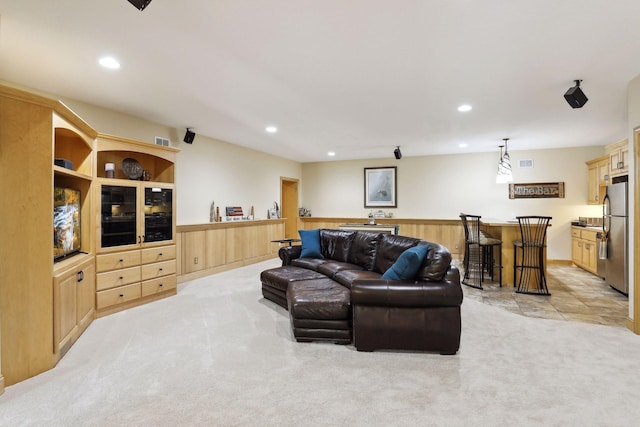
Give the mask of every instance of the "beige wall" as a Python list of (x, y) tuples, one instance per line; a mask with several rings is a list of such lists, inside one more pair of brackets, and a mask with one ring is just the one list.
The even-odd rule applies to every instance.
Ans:
[[(393, 212), (396, 217), (407, 218), (457, 219), (462, 211), (488, 217), (508, 219), (517, 215), (548, 215), (554, 217), (548, 237), (548, 259), (561, 260), (571, 260), (570, 221), (580, 216), (601, 216), (601, 207), (587, 205), (587, 174), (586, 161), (605, 154), (604, 145), (609, 141), (603, 141), (603, 146), (552, 150), (510, 151), (515, 183), (564, 181), (566, 196), (562, 199), (508, 199), (508, 185), (495, 183), (499, 152), (496, 146), (496, 153), (481, 153), (417, 157), (405, 157), (398, 161), (393, 158), (388, 159), (310, 163), (303, 165), (302, 186), (303, 190), (302, 205), (312, 210), (313, 216), (365, 217), (371, 209), (364, 209), (364, 167), (397, 166), (398, 194), (398, 209), (384, 209)], [(533, 169), (522, 169), (518, 167), (520, 159), (531, 159), (535, 163)]]

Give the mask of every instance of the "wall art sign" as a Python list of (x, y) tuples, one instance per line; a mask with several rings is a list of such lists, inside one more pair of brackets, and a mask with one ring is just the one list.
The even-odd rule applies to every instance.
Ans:
[(565, 198), (564, 182), (554, 182), (552, 183), (533, 183), (509, 184), (509, 199), (532, 198)]
[(396, 171), (396, 167), (382, 167), (378, 168), (364, 168), (365, 187), (364, 192), (365, 202), (364, 204), (365, 208), (384, 207), (397, 207), (397, 201), (396, 196), (397, 192)]

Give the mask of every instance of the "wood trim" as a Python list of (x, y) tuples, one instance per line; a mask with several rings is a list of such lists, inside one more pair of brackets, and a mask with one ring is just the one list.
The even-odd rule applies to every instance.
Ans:
[(265, 220), (254, 220), (240, 221), (218, 222), (202, 224), (184, 225), (180, 225), (176, 226), (176, 233), (195, 231), (204, 231), (214, 229), (222, 229), (246, 227), (258, 225), (278, 223), (284, 224), (285, 219), (269, 219)]
[[(424, 219), (376, 218), (375, 221), (378, 224), (405, 224), (428, 225), (461, 225), (461, 221), (458, 219)], [(369, 219), (364, 217), (360, 218), (314, 217), (301, 217), (300, 220), (303, 223), (321, 223), (328, 222), (333, 223), (337, 222), (342, 223), (360, 223), (367, 224)]]
[(95, 138), (98, 134), (94, 129), (67, 106), (63, 102), (49, 98), (40, 95), (4, 85), (0, 85), (0, 96), (49, 108), (83, 132), (87, 134), (90, 138)]

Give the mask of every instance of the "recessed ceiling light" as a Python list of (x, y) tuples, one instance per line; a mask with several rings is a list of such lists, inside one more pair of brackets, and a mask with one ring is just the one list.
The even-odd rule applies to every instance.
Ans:
[(277, 127), (273, 126), (269, 126), (265, 128), (266, 132), (270, 133), (274, 133), (277, 132)]
[(472, 110), (472, 106), (468, 104), (465, 104), (461, 105), (457, 108), (459, 112), (467, 112)]
[(336, 155), (336, 153), (332, 151), (329, 151), (327, 154), (327, 155), (332, 157)]
[(103, 57), (99, 59), (99, 64), (102, 66), (106, 68), (112, 69), (116, 69), (120, 68), (120, 64), (115, 58), (111, 57)]
[(464, 143), (460, 143), (458, 146), (460, 147), (458, 148), (464, 148), (468, 147), (468, 144)]

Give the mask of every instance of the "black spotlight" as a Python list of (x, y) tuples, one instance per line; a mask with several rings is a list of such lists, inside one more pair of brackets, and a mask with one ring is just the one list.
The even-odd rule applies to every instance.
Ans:
[(394, 155), (397, 160), (398, 158), (398, 160), (402, 158), (402, 154), (400, 150), (400, 149), (399, 145), (394, 151)]
[(569, 104), (573, 108), (580, 108), (584, 106), (588, 100), (586, 96), (580, 88), (580, 84), (581, 80), (575, 80), (575, 86), (571, 87), (564, 95), (564, 97)]
[(188, 128), (187, 129), (185, 135), (183, 139), (184, 142), (190, 144), (192, 144), (194, 140), (196, 134)]
[(127, 0), (138, 9), (141, 11), (143, 10), (150, 4), (151, 0)]

